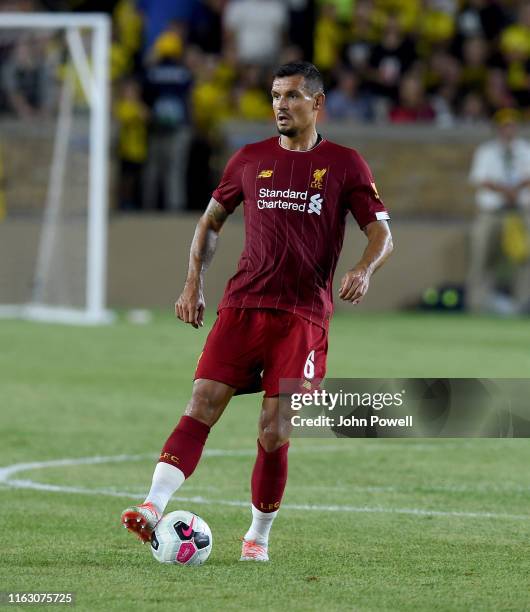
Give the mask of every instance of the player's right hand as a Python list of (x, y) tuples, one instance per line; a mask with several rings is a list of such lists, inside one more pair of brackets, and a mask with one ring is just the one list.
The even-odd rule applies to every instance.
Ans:
[(176, 317), (186, 323), (190, 324), (196, 329), (203, 326), (204, 313), (205, 307), (205, 302), (202, 290), (199, 285), (191, 283), (186, 283), (184, 289), (175, 304), (175, 313)]

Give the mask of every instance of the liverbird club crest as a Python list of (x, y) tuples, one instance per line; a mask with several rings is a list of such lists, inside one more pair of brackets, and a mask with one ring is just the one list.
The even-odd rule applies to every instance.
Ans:
[(321, 189), (322, 187), (323, 182), (323, 178), (326, 172), (327, 172), (327, 168), (323, 168), (325, 169), (318, 169), (314, 171), (313, 176), (313, 180), (311, 183), (311, 188), (317, 189)]

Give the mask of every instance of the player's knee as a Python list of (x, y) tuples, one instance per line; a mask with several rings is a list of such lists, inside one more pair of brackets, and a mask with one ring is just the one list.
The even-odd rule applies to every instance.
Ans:
[(276, 450), (287, 442), (288, 440), (281, 432), (276, 429), (267, 428), (267, 429), (259, 431), (259, 440), (262, 447), (266, 452), (272, 452)]
[(206, 424), (211, 427), (215, 423), (218, 418), (219, 409), (214, 401), (205, 393), (199, 392), (193, 394), (186, 408), (185, 414)]
[(224, 395), (216, 392), (216, 390), (204, 385), (196, 384), (193, 389), (192, 396), (186, 408), (185, 414), (194, 418), (206, 424), (210, 427), (214, 425), (221, 415), (227, 403)]

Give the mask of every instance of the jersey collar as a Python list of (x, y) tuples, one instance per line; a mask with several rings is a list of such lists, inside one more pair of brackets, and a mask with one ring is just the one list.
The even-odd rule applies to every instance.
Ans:
[(281, 135), (280, 138), (279, 136), (277, 141), (278, 145), (282, 150), (294, 153), (307, 153), (312, 151), (318, 147), (324, 141), (323, 137), (319, 134), (317, 132), (317, 140), (316, 142), (311, 149), (305, 150), (291, 150), (286, 148), (282, 146), (281, 141)]

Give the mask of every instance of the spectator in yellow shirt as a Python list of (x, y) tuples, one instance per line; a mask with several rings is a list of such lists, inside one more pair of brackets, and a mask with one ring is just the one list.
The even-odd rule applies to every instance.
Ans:
[(197, 78), (192, 91), (192, 104), (194, 124), (199, 133), (213, 143), (217, 140), (219, 127), (224, 120), (230, 117), (232, 112), (231, 93), (232, 82), (235, 77), (235, 72), (231, 70), (229, 62), (220, 62), (216, 56), (210, 55), (201, 55), (201, 61), (195, 72)]
[(530, 108), (530, 3), (526, 2), (519, 8), (519, 22), (508, 27), (501, 33), (500, 44), (502, 55), (502, 67), (506, 72), (507, 85), (519, 108)]
[(147, 157), (147, 125), (149, 113), (147, 108), (142, 99), (139, 84), (132, 78), (123, 82), (118, 99), (114, 108), (114, 113), (119, 126), (118, 148), (120, 165), (119, 186), (119, 209), (124, 210), (139, 210), (141, 206), (141, 188), (143, 168)]
[(314, 63), (324, 75), (329, 77), (330, 73), (338, 62), (344, 38), (344, 32), (337, 18), (336, 7), (331, 3), (325, 3), (322, 7), (315, 26), (314, 53)]
[(260, 71), (259, 67), (250, 65), (244, 68), (241, 75), (240, 84), (236, 91), (236, 95), (238, 111), (238, 116), (246, 120), (253, 121), (257, 121), (268, 120), (272, 118), (271, 102), (260, 82)]

